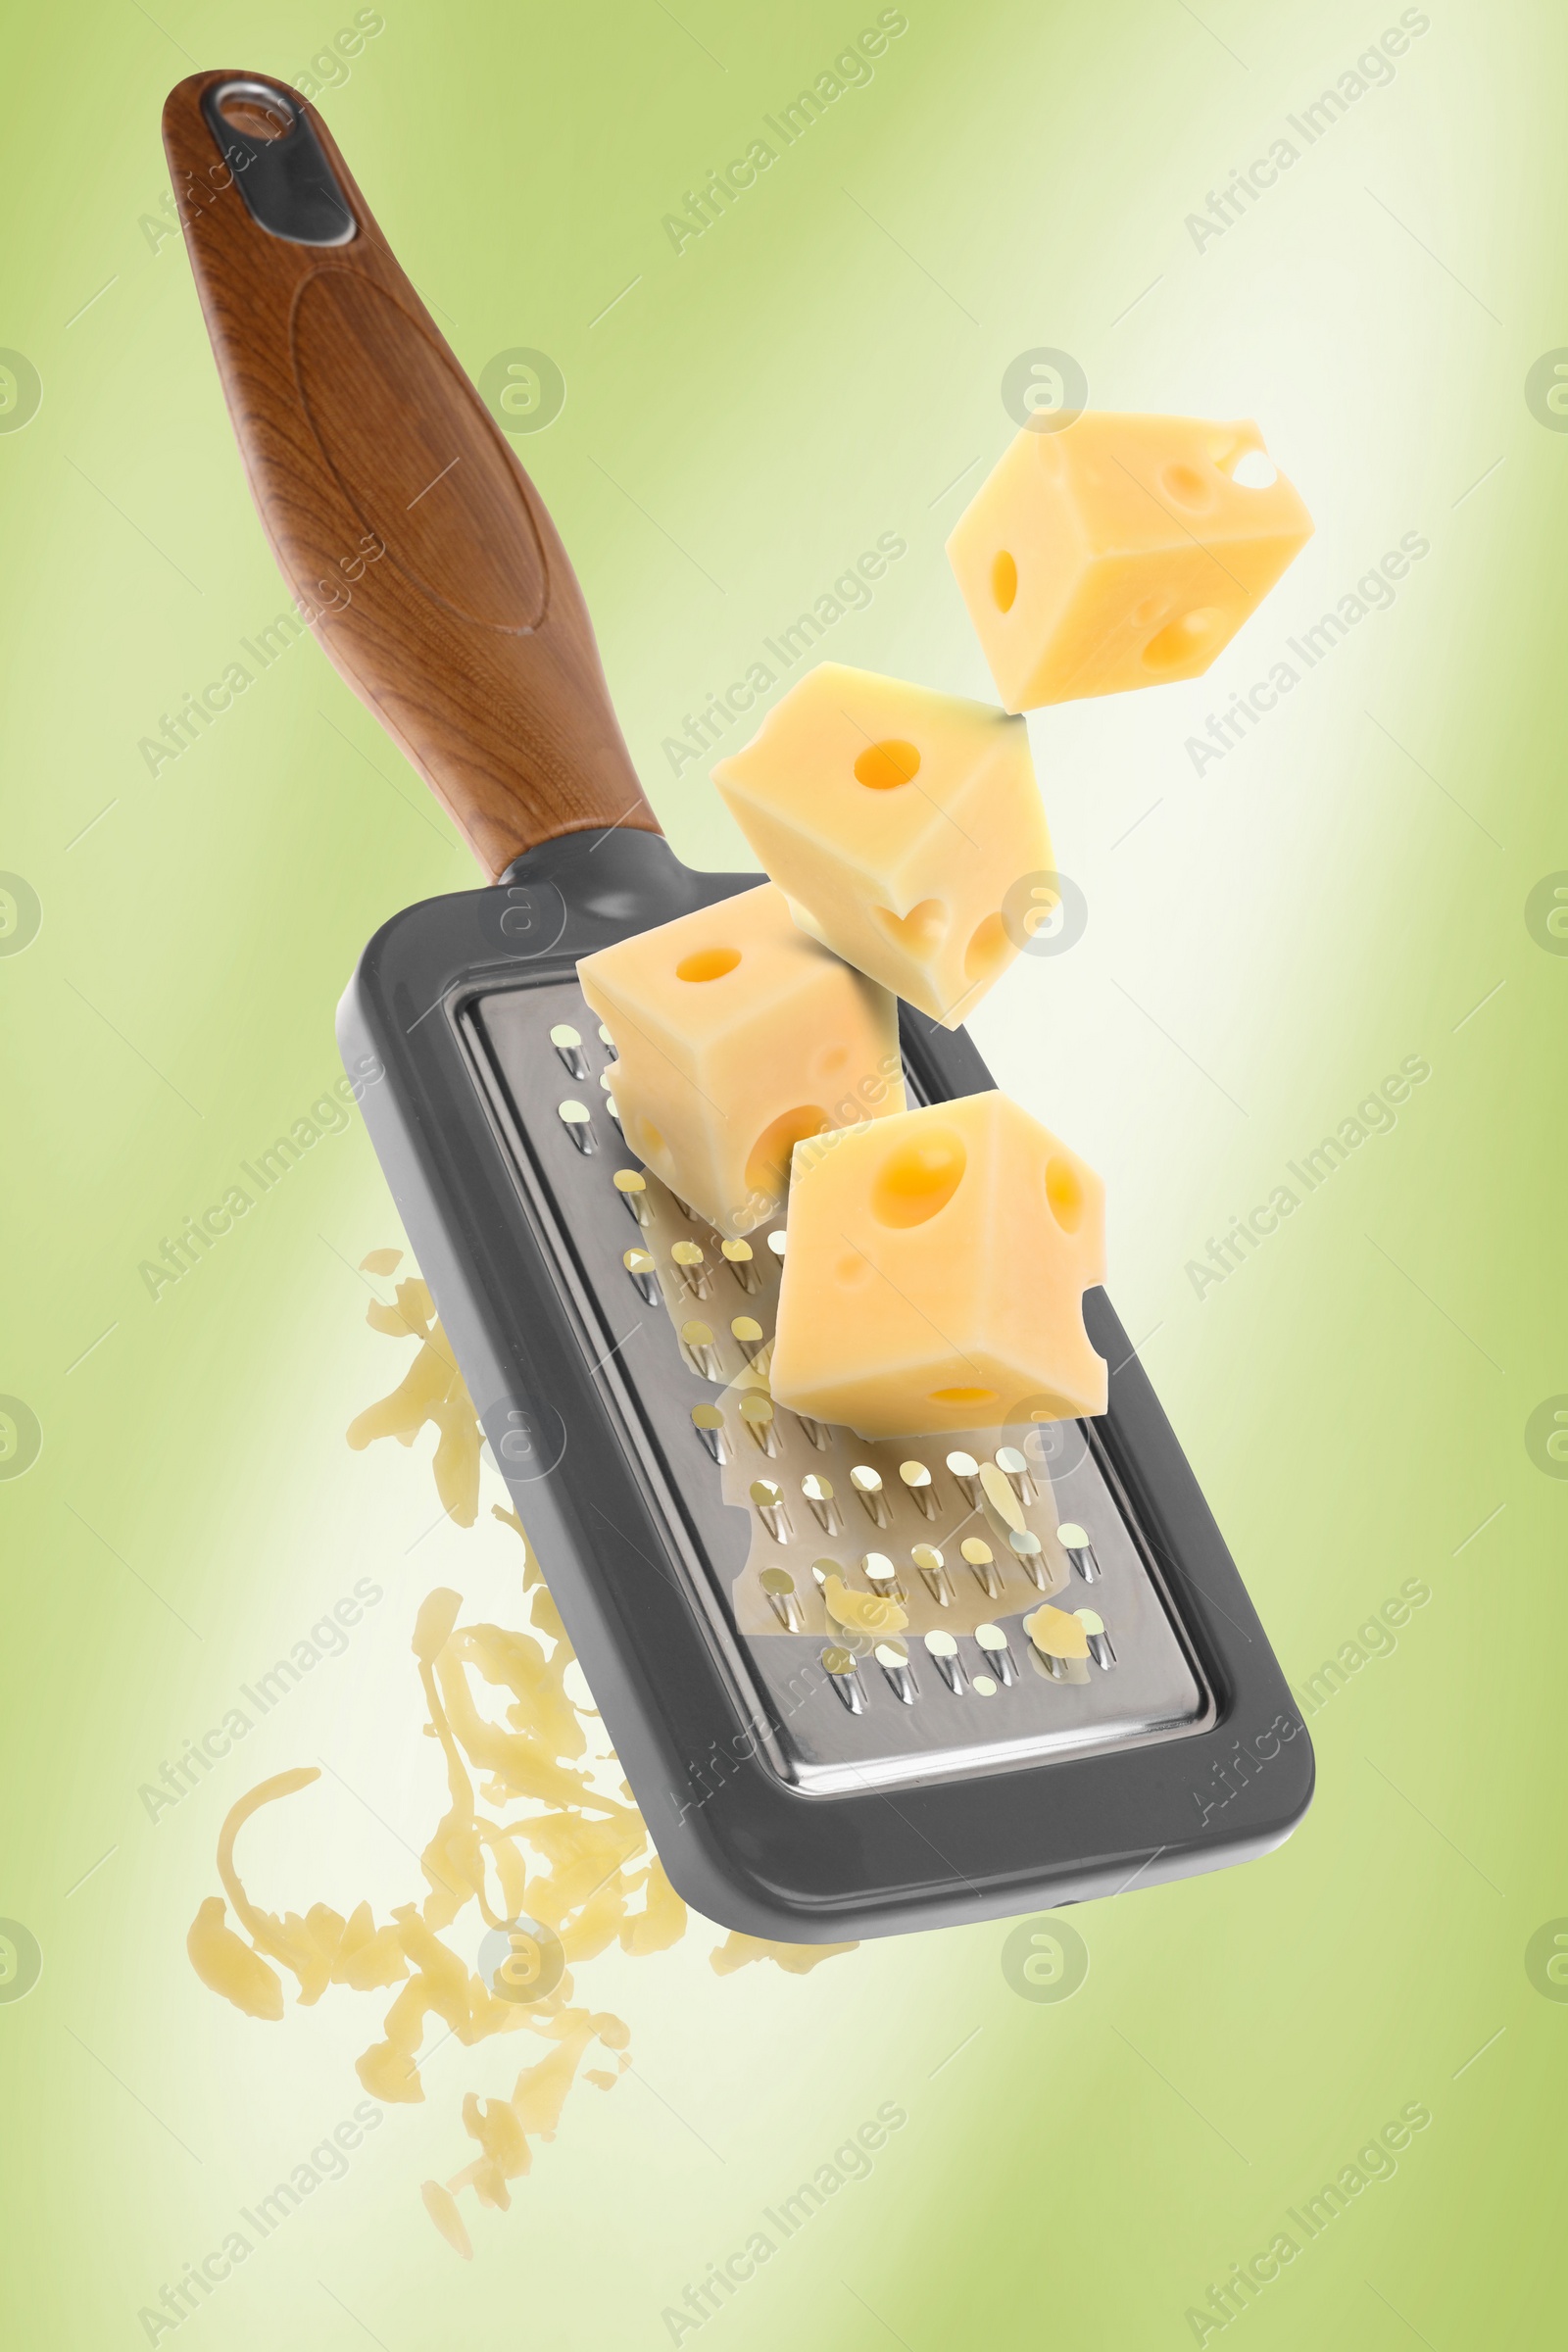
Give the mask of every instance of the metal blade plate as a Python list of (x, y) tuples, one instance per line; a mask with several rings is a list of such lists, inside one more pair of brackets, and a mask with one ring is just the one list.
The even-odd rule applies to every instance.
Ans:
[[(662, 1563), (628, 1551), (625, 1573), (678, 1575), (736, 1692), (736, 1754), (749, 1747), (803, 1791), (894, 1788), (1160, 1740), (1208, 1728), (1215, 1711), (1152, 1556), (1089, 1421), (873, 1442), (773, 1406), (766, 1377), (785, 1220), (749, 1235), (751, 1257), (737, 1256), (627, 1152), (604, 1078), (613, 1054), (573, 981), (514, 985), (471, 998), (456, 1018), (471, 1068), (554, 1278), (669, 1539)], [(1091, 1613), (1087, 1659), (1050, 1658), (1030, 1640), (1023, 1623), (1040, 1606)]]

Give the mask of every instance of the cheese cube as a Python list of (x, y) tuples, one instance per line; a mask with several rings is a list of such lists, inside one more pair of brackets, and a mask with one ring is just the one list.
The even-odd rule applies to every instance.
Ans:
[(587, 1002), (612, 1034), (617, 1058), (607, 1076), (628, 1144), (660, 1177), (723, 1234), (741, 1235), (775, 1214), (786, 1194), (794, 1144), (826, 1130), (880, 1118), (905, 1106), (895, 1001), (799, 930), (780, 890), (766, 884), (630, 938), (580, 960), (577, 974)]
[(1088, 412), (1058, 433), (1022, 429), (956, 525), (947, 550), (1004, 705), (1010, 711), (1201, 675), (1313, 532), (1313, 523), (1297, 492), (1267, 458), (1255, 423)]
[(1027, 932), (1005, 918), (1004, 904), (1012, 887), (1053, 867), (1052, 850), (1023, 722), (988, 707), (843, 665), (824, 663), (808, 674), (768, 713), (753, 742), (715, 766), (713, 779), (765, 871), (787, 892), (797, 922), (851, 963), (949, 1028), (956, 1026), (1014, 956)]
[(910, 1436), (1101, 1413), (1107, 1402), (1107, 1367), (1087, 1339), (1082, 1293), (1104, 1279), (1103, 1188), (1101, 1179), (1058, 1139), (1000, 1092), (989, 1092), (912, 1110), (797, 1149), (770, 1379), (774, 1398), (796, 1411), (874, 1437)]

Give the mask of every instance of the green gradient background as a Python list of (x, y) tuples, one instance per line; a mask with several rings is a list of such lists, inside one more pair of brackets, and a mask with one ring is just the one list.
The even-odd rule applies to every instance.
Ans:
[[(1183, 219), (1398, 16), (1396, 7), (1119, 0), (1094, 10), (908, 0), (908, 32), (719, 225), (676, 259), (660, 218), (876, 15), (836, 0), (772, 11), (631, 0), (592, 12), (391, 1), (326, 112), (385, 228), (472, 374), (509, 345), (544, 347), (569, 386), (560, 420), (519, 447), (580, 569), (632, 752), (676, 848), (700, 865), (741, 855), (701, 766), (672, 779), (661, 740), (885, 529), (910, 549), (824, 651), (961, 692), (988, 692), (941, 539), (1010, 430), (997, 388), (1014, 353), (1044, 343), (1078, 355), (1098, 405), (1255, 416), (1318, 519), (1317, 539), (1206, 681), (1038, 714), (1031, 727), (1059, 855), (1093, 910), (1071, 956), (1015, 966), (973, 1024), (998, 1078), (1106, 1173), (1113, 1291), (1296, 1684), (1413, 1575), (1433, 1599), (1312, 1721), (1320, 1790), (1296, 1839), (1262, 1863), (1075, 1912), (1093, 1965), (1070, 2002), (1028, 2004), (1003, 1979), (1004, 1923), (866, 1946), (806, 1978), (711, 1975), (702, 1924), (668, 1956), (585, 1969), (587, 1994), (630, 2019), (637, 2068), (608, 2099), (580, 2088), (508, 2216), (479, 2215), (473, 2267), (459, 2265), (419, 2212), (416, 2182), (466, 2161), (460, 2097), (511, 2083), (516, 2043), (435, 2056), (423, 2108), (404, 2109), (179, 2331), (179, 2344), (409, 2351), (667, 2343), (660, 2312), (889, 2098), (907, 2128), (702, 2331), (704, 2345), (1155, 2347), (1195, 2340), (1183, 2314), (1410, 2100), (1433, 2125), (1228, 2330), (1264, 2349), (1560, 2341), (1565, 2007), (1531, 1986), (1525, 1944), (1568, 1904), (1561, 1772), (1564, 1487), (1526, 1454), (1528, 1414), (1568, 1383), (1561, 1203), (1564, 961), (1526, 930), (1529, 889), (1568, 861), (1562, 784), (1564, 438), (1526, 410), (1526, 370), (1568, 336), (1560, 10), (1432, 0), (1430, 31), (1244, 220), (1199, 255)], [(202, 1992), (182, 1952), (223, 1810), (255, 1778), (322, 1755), (334, 1771), (249, 1838), (251, 1883), (269, 1903), (404, 1899), (440, 1796), (407, 1646), (417, 1598), (443, 1580), (500, 1618), (516, 1609), (515, 1539), (438, 1523), (424, 1448), (350, 1454), (341, 1431), (406, 1360), (366, 1326), (356, 1261), (399, 1232), (363, 1128), (325, 1142), (176, 1290), (152, 1302), (135, 1269), (336, 1076), (332, 1010), (361, 944), (391, 909), (475, 881), (466, 850), (307, 640), (154, 782), (136, 743), (284, 603), (244, 485), (181, 247), (142, 228), (167, 184), (156, 128), (166, 87), (199, 63), (301, 73), (348, 6), (12, 11), (1, 336), (41, 372), (41, 412), (0, 444), (3, 865), (39, 892), (42, 933), (0, 970), (7, 1048), (1, 1380), (43, 1423), (41, 1458), (0, 1493), (5, 1823), (0, 1901), (43, 1945), (42, 1981), (0, 2016), (5, 2340), (101, 2352), (145, 2341), (135, 2313), (351, 2110), (377, 2004), (344, 1992), (264, 2028)], [(156, 1827), (136, 1788), (365, 1573), (387, 1592), (352, 1642)], [(1408, 1054), (1432, 1080), (1243, 1270), (1199, 1301), (1183, 1265)], [(1409, 529), (1432, 555), (1243, 746), (1196, 779), (1183, 740)]]

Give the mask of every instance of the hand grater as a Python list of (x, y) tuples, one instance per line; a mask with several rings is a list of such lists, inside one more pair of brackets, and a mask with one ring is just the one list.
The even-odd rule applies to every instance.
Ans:
[[(339, 1010), (339, 1039), (371, 1137), (485, 1429), (665, 1867), (679, 1891), (713, 1921), (757, 1935), (830, 1941), (1055, 1906), (1246, 1859), (1283, 1840), (1311, 1801), (1312, 1750), (1257, 1617), (1138, 1359), (1102, 1291), (1085, 1298), (1088, 1335), (1111, 1367), (1104, 1417), (875, 1443), (776, 1406), (767, 1368), (787, 1217), (737, 1240), (719, 1236), (628, 1152), (606, 1081), (612, 1049), (577, 988), (577, 958), (760, 880), (686, 869), (660, 834), (618, 733), (578, 586), (543, 505), (397, 264), (315, 109), (262, 75), (203, 73), (171, 94), (164, 131), (202, 304), (258, 506), (285, 575), (331, 659), (442, 798), (493, 881), (397, 913), (368, 945)], [(910, 1104), (972, 1093), (992, 1083), (970, 1040), (901, 1007), (901, 1041)]]

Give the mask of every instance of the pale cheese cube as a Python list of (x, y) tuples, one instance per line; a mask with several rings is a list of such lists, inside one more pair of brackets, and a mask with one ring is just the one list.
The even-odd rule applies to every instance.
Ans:
[(1026, 941), (1031, 880), (1050, 874), (1054, 858), (1024, 723), (992, 708), (843, 665), (824, 663), (808, 674), (769, 711), (753, 742), (715, 766), (712, 778), (764, 868), (786, 893), (799, 923), (851, 963), (949, 1028), (961, 1022)]
[(661, 1179), (724, 1234), (741, 1235), (775, 1214), (787, 1194), (792, 1149), (804, 1137), (882, 1117), (905, 1106), (895, 1001), (888, 993), (800, 931), (780, 891), (769, 884), (717, 903), (581, 959), (577, 972), (584, 996), (612, 1038), (617, 1058), (607, 1076), (628, 1145)]
[(1103, 1184), (1079, 1156), (1004, 1094), (989, 1092), (920, 1108), (802, 1147), (796, 1152), (770, 1382), (777, 1402), (814, 1419), (847, 1425), (867, 1437), (908, 1436), (1092, 1415), (1106, 1409), (1108, 1369), (1088, 1339), (1082, 1309), (1083, 1293), (1104, 1279)]
[(1298, 493), (1268, 459), (1254, 422), (1086, 412), (1061, 431), (1021, 430), (954, 528), (947, 551), (1005, 710), (1014, 713), (1049, 704), (1199, 676), (1210, 664), (1312, 534), (1313, 522)]

